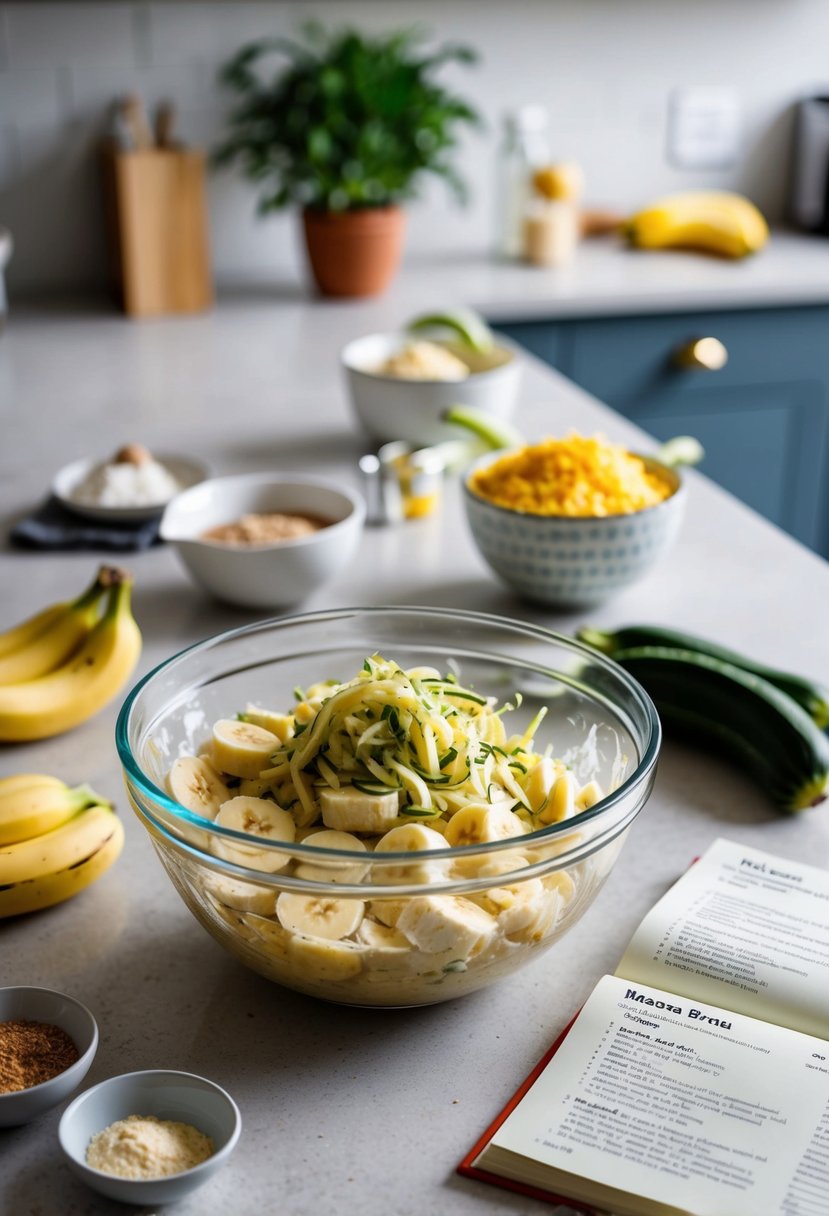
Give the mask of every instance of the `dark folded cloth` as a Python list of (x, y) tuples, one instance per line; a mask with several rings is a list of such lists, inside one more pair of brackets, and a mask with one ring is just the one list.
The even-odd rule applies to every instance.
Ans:
[(10, 541), (19, 547), (55, 550), (141, 551), (161, 542), (159, 537), (160, 517), (136, 523), (113, 523), (81, 517), (64, 508), (57, 498), (50, 497), (42, 506), (16, 524), (10, 532)]

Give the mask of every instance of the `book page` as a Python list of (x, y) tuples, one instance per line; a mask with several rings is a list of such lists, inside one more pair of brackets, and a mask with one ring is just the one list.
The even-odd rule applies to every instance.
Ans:
[(616, 975), (724, 1006), (732, 1010), (829, 1039), (829, 872), (802, 864), (784, 861), (756, 849), (718, 839), (649, 912), (640, 925), (616, 969)]
[[(829, 1047), (821, 1040), (607, 975), (593, 992), (557, 1053), (475, 1163), (484, 1168), (531, 1180), (574, 1198), (585, 1196), (582, 1178), (696, 1216), (824, 1216), (829, 1209)], [(615, 1210), (641, 1211), (635, 1202)], [(549, 1169), (539, 1173), (535, 1162)]]

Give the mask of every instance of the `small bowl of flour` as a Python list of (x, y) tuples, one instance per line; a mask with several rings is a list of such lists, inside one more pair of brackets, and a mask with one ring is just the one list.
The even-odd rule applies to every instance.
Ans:
[(58, 1131), (60, 1146), (73, 1172), (98, 1193), (121, 1202), (150, 1205), (174, 1202), (209, 1180), (233, 1152), (241, 1130), (241, 1118), (235, 1102), (222, 1088), (206, 1078), (178, 1071), (152, 1070), (111, 1077), (82, 1094), (63, 1112)]
[(52, 486), (53, 494), (67, 508), (85, 517), (113, 522), (141, 522), (161, 515), (166, 505), (180, 492), (203, 481), (207, 474), (206, 467), (194, 461), (173, 455), (154, 455), (141, 444), (131, 443), (118, 450), (110, 459), (103, 461), (88, 459), (78, 460), (64, 467), (56, 476)]

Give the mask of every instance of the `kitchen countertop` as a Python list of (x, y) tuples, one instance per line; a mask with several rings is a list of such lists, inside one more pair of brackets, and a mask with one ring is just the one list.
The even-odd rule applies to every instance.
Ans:
[[(455, 1176), (455, 1165), (594, 986), (616, 963), (640, 918), (697, 854), (720, 834), (799, 861), (829, 858), (829, 819), (824, 808), (790, 818), (774, 815), (761, 792), (731, 768), (677, 745), (665, 745), (655, 789), (602, 893), (580, 922), (545, 957), (499, 985), (452, 1003), (400, 1012), (338, 1008), (283, 990), (241, 967), (204, 933), (183, 906), (126, 803), (113, 742), (115, 705), (65, 737), (0, 751), (0, 775), (39, 770), (91, 785), (117, 802), (126, 823), (127, 845), (118, 866), (84, 894), (62, 906), (1, 927), (1, 982), (56, 987), (80, 997), (98, 1016), (102, 1042), (87, 1085), (124, 1070), (176, 1067), (210, 1076), (231, 1091), (242, 1109), (244, 1133), (229, 1166), (175, 1211), (183, 1216), (277, 1211), (288, 1216), (410, 1216), (424, 1212), (469, 1215), (550, 1212), (546, 1205)], [(426, 303), (428, 283), (405, 275), (388, 299), (368, 303), (235, 302), (206, 317), (135, 323), (87, 312), (19, 312), (0, 341), (0, 513), (5, 528), (40, 497), (58, 466), (81, 454), (105, 455), (127, 439), (204, 458), (216, 472), (305, 469), (353, 481), (362, 443), (354, 429), (338, 372), (337, 351), (350, 337), (392, 324)], [(687, 627), (784, 667), (829, 676), (829, 566), (699, 475), (690, 474), (687, 518), (677, 548), (649, 578), (586, 618), (599, 625), (647, 620)], [(493, 580), (467, 535), (456, 493), (449, 493), (442, 517), (364, 533), (359, 561), (302, 607), (373, 603), (458, 606), (522, 617), (568, 633), (583, 619), (526, 606)], [(146, 639), (138, 675), (189, 643), (254, 617), (206, 600), (186, 578), (171, 551), (161, 548), (128, 559), (136, 577), (135, 610)], [(3, 1132), (0, 1210), (25, 1216), (114, 1216), (125, 1209), (94, 1196), (62, 1164), (56, 1144), (57, 1109), (30, 1126)], [(529, 434), (575, 426), (639, 446), (642, 434), (553, 372), (528, 358), (517, 422)], [(3, 626), (84, 587), (97, 562), (95, 554), (51, 555), (0, 551)]]
[(411, 260), (389, 299), (410, 298), (413, 291), (441, 307), (455, 300), (477, 308), (493, 322), (573, 318), (825, 304), (829, 303), (829, 240), (825, 238), (775, 230), (767, 247), (755, 256), (736, 261), (685, 251), (645, 251), (628, 248), (616, 238), (608, 237), (582, 241), (571, 264), (556, 268), (540, 268), (464, 254), (453, 258)]

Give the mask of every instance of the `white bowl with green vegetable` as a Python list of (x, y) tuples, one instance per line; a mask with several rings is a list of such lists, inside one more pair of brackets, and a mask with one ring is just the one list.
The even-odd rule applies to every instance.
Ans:
[(119, 715), (117, 742), (131, 802), (180, 896), (201, 925), (243, 963), (282, 985), (328, 1000), (364, 1006), (407, 1006), (441, 1002), (482, 988), (543, 955), (589, 909), (651, 789), (660, 739), (659, 721), (646, 694), (621, 668), (585, 646), (531, 625), (476, 613), (416, 607), (344, 609), (265, 622), (213, 638), (164, 663), (132, 692)]
[(352, 341), (343, 349), (342, 358), (351, 405), (363, 430), (376, 441), (404, 440), (421, 447), (461, 437), (463, 432), (443, 418), (445, 411), (455, 405), (473, 406), (502, 423), (512, 418), (517, 404), (521, 365), (517, 350), (490, 331), (489, 327), (474, 314), (455, 313), (417, 318), (405, 331), (372, 334)]

